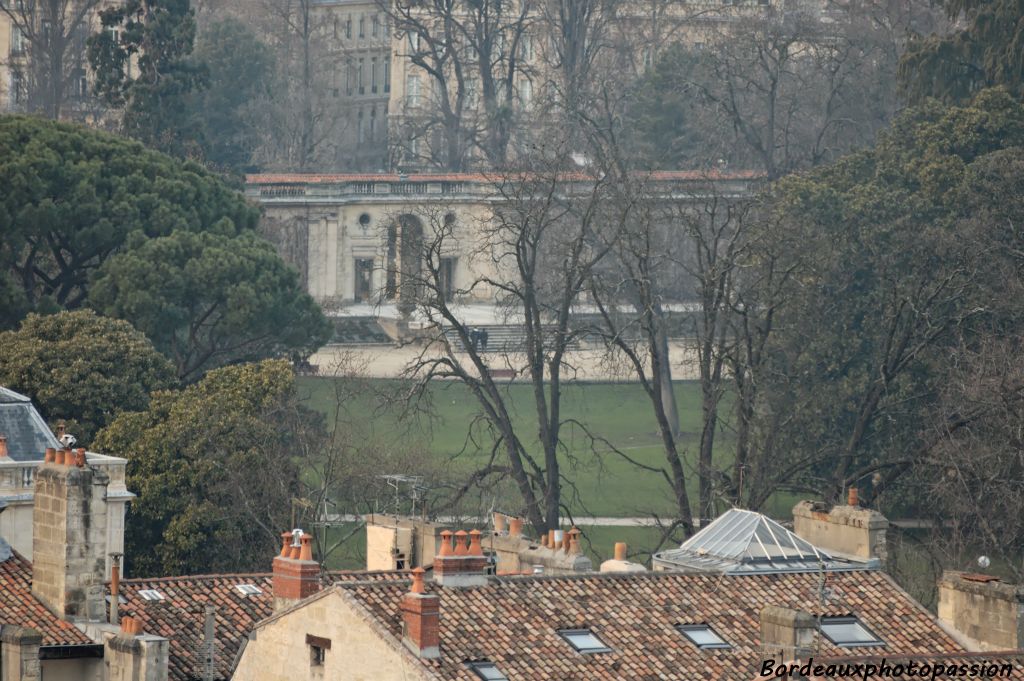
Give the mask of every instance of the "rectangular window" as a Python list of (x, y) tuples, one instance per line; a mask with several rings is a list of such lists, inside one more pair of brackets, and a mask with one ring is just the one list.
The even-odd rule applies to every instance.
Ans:
[(611, 649), (589, 629), (575, 629), (571, 630), (559, 630), (558, 634), (564, 639), (578, 652), (585, 654), (594, 654), (611, 652)]
[(362, 95), (365, 94), (364, 67), (364, 58), (358, 58), (358, 94)]
[(377, 58), (373, 57), (371, 60), (371, 92), (375, 94), (378, 92), (378, 71)]
[(421, 103), (420, 80), (419, 75), (415, 74), (408, 74), (406, 84), (406, 98), (407, 106), (414, 108), (420, 107)]
[(358, 28), (358, 38), (365, 38), (365, 15), (360, 15), (359, 19)]
[(379, 15), (375, 14), (372, 18), (371, 25), (371, 33), (372, 37), (377, 37), (379, 32)]
[(820, 629), (822, 634), (838, 647), (858, 647), (885, 646), (884, 642), (875, 635), (855, 617), (823, 617), (821, 621)]
[(354, 68), (352, 60), (350, 59), (346, 61), (345, 72), (345, 88), (347, 96), (352, 96), (353, 92), (354, 74)]
[(471, 662), (467, 663), (467, 667), (474, 672), (476, 676), (484, 681), (508, 681), (507, 677), (499, 671), (495, 664), (488, 661), (481, 661), (477, 662)]
[(390, 92), (390, 57), (385, 57), (384, 62), (383, 85), (383, 90), (385, 94)]
[(375, 141), (376, 137), (376, 109), (375, 107), (371, 109), (369, 123), (369, 138), (370, 142)]
[(22, 76), (19, 71), (11, 71), (10, 78), (10, 89), (9, 96), (11, 107), (23, 103), (24, 88)]
[(310, 650), (310, 665), (313, 667), (323, 666), (326, 658), (326, 651), (330, 650), (331, 646), (331, 640), (322, 637), (306, 634), (306, 643)]
[(355, 280), (354, 297), (357, 302), (370, 302), (372, 293), (372, 275), (374, 264), (372, 259), (357, 258), (355, 261)]
[(13, 56), (19, 56), (24, 54), (26, 48), (24, 36), (20, 29), (16, 27), (11, 27), (11, 39), (10, 54)]
[(352, 16), (347, 14), (346, 21), (345, 36), (348, 40), (352, 38)]
[(455, 277), (457, 258), (453, 257), (443, 257), (440, 259), (439, 276), (439, 286), (440, 292), (446, 302), (452, 302), (454, 297), (455, 289)]
[(706, 624), (683, 624), (677, 626), (677, 630), (698, 647), (702, 649), (728, 649), (732, 647), (716, 633), (711, 626)]
[(364, 115), (362, 110), (358, 111), (357, 124), (357, 141), (358, 145), (362, 146), (365, 141), (365, 120)]
[(522, 108), (529, 108), (531, 104), (533, 96), (532, 87), (532, 81), (524, 77), (519, 84), (519, 94), (520, 104)]

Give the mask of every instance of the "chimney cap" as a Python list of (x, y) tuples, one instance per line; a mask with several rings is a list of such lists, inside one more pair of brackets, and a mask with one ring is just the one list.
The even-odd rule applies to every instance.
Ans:
[(418, 566), (412, 570), (412, 583), (409, 592), (419, 594), (425, 593), (424, 580), (424, 575), (425, 571), (422, 567)]

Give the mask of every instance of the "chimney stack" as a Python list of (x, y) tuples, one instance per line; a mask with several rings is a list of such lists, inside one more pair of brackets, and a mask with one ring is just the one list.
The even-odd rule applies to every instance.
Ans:
[(829, 508), (821, 502), (807, 501), (799, 502), (793, 509), (794, 533), (813, 545), (830, 553), (838, 553), (865, 561), (876, 560), (883, 565), (887, 555), (886, 538), (889, 522), (881, 513), (856, 505), (859, 501), (856, 488), (850, 488), (847, 500), (852, 503)]
[(626, 542), (616, 542), (614, 549), (614, 558), (604, 561), (600, 567), (600, 572), (645, 572), (646, 568), (642, 565), (638, 563), (632, 562), (627, 559), (628, 549)]
[[(435, 556), (433, 572), (436, 583), (449, 587), (468, 587), (481, 586), (487, 583), (486, 569), (487, 560), (483, 553), (481, 541), (482, 533), (475, 529), (469, 533), (461, 530), (455, 533), (455, 546), (451, 544), (452, 533), (448, 530), (441, 532), (441, 545), (439, 553)], [(467, 535), (471, 541), (466, 543)]]
[(440, 657), (439, 622), (439, 610), (440, 600), (437, 594), (426, 593), (423, 577), (424, 571), (422, 567), (412, 569), (412, 584), (409, 592), (404, 595), (400, 607), (403, 619), (403, 644), (419, 658), (432, 659)]
[(938, 618), (944, 623), (952, 627), (969, 639), (972, 647), (980, 651), (1014, 650), (1024, 648), (1024, 587), (1005, 583), (993, 576), (951, 571), (946, 571), (939, 583)]
[(168, 677), (169, 643), (168, 639), (143, 633), (142, 621), (136, 618), (126, 617), (121, 620), (120, 632), (105, 641), (103, 655), (107, 669), (107, 677), (112, 681), (167, 681)]
[(3, 662), (2, 679), (16, 679), (20, 681), (42, 681), (39, 651), (42, 641), (42, 634), (34, 629), (4, 623), (0, 628), (0, 658)]
[(779, 606), (765, 606), (760, 613), (760, 626), (762, 659), (773, 659), (781, 661), (788, 661), (802, 659), (814, 653), (817, 625), (815, 617), (806, 612)]
[(33, 594), (59, 617), (73, 621), (103, 622), (107, 619), (104, 584), (106, 576), (108, 513), (106, 497), (110, 478), (103, 472), (85, 465), (84, 449), (77, 452), (57, 450), (52, 463), (44, 461), (35, 474), (33, 502)]
[(295, 530), (290, 533), (286, 532), (282, 534), (282, 551), (273, 560), (273, 569), (272, 582), (274, 598), (274, 612), (280, 611), (320, 591), (320, 565), (312, 558), (311, 537), (300, 530)]

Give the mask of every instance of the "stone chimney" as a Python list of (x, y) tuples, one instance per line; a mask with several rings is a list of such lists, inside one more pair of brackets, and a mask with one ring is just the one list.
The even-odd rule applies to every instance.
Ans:
[(884, 565), (886, 557), (886, 533), (890, 523), (882, 514), (859, 506), (856, 488), (851, 488), (846, 505), (835, 506), (829, 509), (821, 502), (801, 501), (793, 509), (795, 534), (817, 547), (826, 551), (864, 560), (877, 560)]
[(760, 613), (760, 630), (762, 659), (773, 659), (777, 661), (799, 660), (813, 654), (817, 625), (815, 617), (803, 611), (779, 606), (765, 606)]
[(105, 681), (168, 681), (169, 639), (143, 634), (141, 621), (126, 616), (121, 622), (121, 632), (106, 639), (104, 646), (104, 663), (106, 670)]
[(420, 566), (412, 570), (413, 581), (409, 592), (404, 595), (400, 607), (403, 619), (403, 631), (402, 640), (404, 645), (420, 658), (431, 659), (440, 657), (439, 614), (440, 599), (437, 594), (426, 593), (423, 577), (424, 571)]
[(312, 558), (311, 537), (300, 530), (282, 533), (282, 551), (273, 561), (272, 583), (274, 598), (274, 611), (278, 612), (320, 591), (320, 565)]
[(946, 571), (939, 583), (938, 616), (941, 622), (951, 627), (968, 639), (967, 643), (979, 651), (993, 651), (1016, 650), (1024, 648), (1024, 587), (1005, 583), (995, 577), (954, 571)]
[(109, 477), (101, 471), (85, 465), (85, 449), (56, 451), (53, 463), (48, 458), (35, 473), (33, 520), (33, 595), (57, 616), (70, 620), (98, 622), (105, 620), (106, 610), (104, 588), (106, 558), (108, 509), (106, 499)]
[(481, 586), (487, 583), (487, 560), (483, 552), (481, 541), (482, 533), (478, 530), (474, 530), (469, 533), (461, 530), (454, 534), (454, 546), (452, 542), (452, 533), (448, 530), (441, 532), (441, 544), (439, 553), (435, 556), (433, 567), (434, 580), (443, 586), (460, 588)]
[(604, 561), (600, 566), (600, 572), (646, 572), (646, 567), (638, 563), (629, 561), (627, 557), (628, 551), (627, 543), (621, 542), (617, 542), (614, 548), (614, 558)]
[(39, 656), (39, 651), (43, 637), (37, 630), (9, 624), (3, 624), (0, 633), (0, 678), (21, 681), (41, 681), (41, 668)]

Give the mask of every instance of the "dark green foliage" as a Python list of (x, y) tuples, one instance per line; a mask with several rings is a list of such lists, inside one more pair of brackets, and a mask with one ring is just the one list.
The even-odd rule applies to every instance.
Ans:
[(147, 411), (122, 414), (96, 437), (96, 449), (128, 459), (127, 487), (139, 496), (131, 505), (126, 523), (125, 549), (128, 568), (135, 576), (267, 571), (278, 546), (280, 532), (291, 527), (291, 500), (301, 495), (300, 476), (303, 455), (319, 449), (322, 423), (298, 403), (291, 367), (285, 361), (271, 360), (258, 364), (234, 366), (211, 371), (203, 380), (180, 391), (154, 392)]
[(96, 78), (96, 91), (107, 105), (123, 110), (122, 125), (125, 133), (153, 148), (176, 156), (198, 158), (201, 154), (200, 127), (192, 105), (193, 95), (206, 85), (206, 67), (190, 59), (196, 31), (195, 18), (188, 0), (127, 0), (123, 4), (106, 9), (100, 14), (103, 30), (89, 40), (88, 57)]
[(28, 315), (18, 330), (0, 333), (0, 385), (29, 395), (52, 425), (59, 420), (67, 421), (69, 431), (84, 445), (90, 444), (94, 434), (121, 412), (144, 409), (148, 403), (148, 392), (170, 386), (173, 380), (173, 368), (144, 335), (125, 322), (96, 315), (93, 311), (79, 310), (46, 316)]
[[(164, 236), (176, 230), (207, 231), (230, 236), (255, 228), (259, 212), (213, 175), (193, 163), (177, 161), (121, 138), (71, 125), (18, 116), (4, 116), (0, 118), (0, 238), (0, 268), (23, 292), (23, 297), (14, 293), (12, 314), (19, 314), (21, 308), (42, 310), (79, 307), (87, 296), (89, 274), (125, 245), (129, 235)], [(5, 318), (6, 326), (16, 320)]]
[(234, 237), (219, 234), (178, 231), (164, 237), (149, 239), (107, 261), (97, 274), (89, 301), (103, 313), (129, 320), (152, 339), (155, 345), (175, 362), (179, 379), (193, 381), (208, 369), (230, 363), (253, 360), (284, 353), (307, 355), (330, 339), (331, 327), (313, 300), (303, 291), (296, 272), (285, 264), (268, 243), (248, 232)]
[(911, 43), (901, 60), (899, 76), (901, 88), (912, 102), (920, 102), (929, 96), (947, 102), (966, 102), (980, 89), (1001, 85), (1018, 97), (1024, 94), (1024, 0), (947, 0), (944, 4), (951, 18), (962, 21), (967, 25), (948, 34), (920, 37)]
[(208, 86), (196, 98), (197, 113), (202, 127), (206, 162), (214, 168), (237, 172), (242, 172), (249, 168), (253, 152), (260, 142), (260, 131), (255, 122), (254, 109), (261, 104), (267, 105), (274, 66), (270, 51), (249, 28), (236, 20), (226, 19), (214, 23), (203, 31), (197, 41), (195, 57), (208, 67)]

